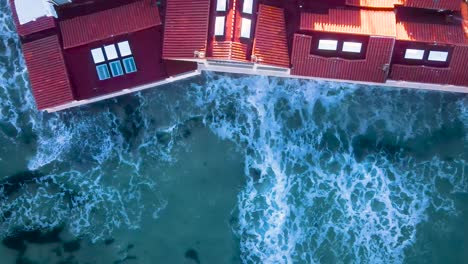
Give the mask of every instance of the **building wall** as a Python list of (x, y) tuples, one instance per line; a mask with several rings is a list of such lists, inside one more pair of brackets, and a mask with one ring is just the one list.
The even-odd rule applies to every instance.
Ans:
[(355, 60), (339, 58), (322, 57), (310, 54), (312, 40), (312, 36), (295, 34), (294, 39), (291, 60), (292, 65), (291, 74), (296, 75), (325, 78), (344, 79), (359, 81), (378, 82), (385, 82), (388, 74), (388, 69), (390, 64), (392, 52), (395, 40), (393, 38), (381, 37), (370, 37), (367, 47), (366, 58)]
[(391, 73), (390, 78), (394, 80), (429, 83), (440, 84), (449, 84), (463, 86), (468, 86), (468, 70), (467, 66), (468, 56), (468, 46), (455, 46), (453, 50), (449, 67), (443, 68), (425, 66), (415, 65), (407, 65), (395, 64), (391, 66)]
[[(80, 100), (97, 96), (141, 85), (163, 79), (167, 76), (165, 66), (162, 59), (162, 28), (160, 26), (130, 34), (112, 38), (97, 42), (91, 44), (65, 50), (65, 57), (69, 72), (70, 77), (75, 89), (76, 99)], [(116, 43), (124, 40), (128, 40), (130, 44), (137, 68), (137, 72), (116, 77), (101, 81), (99, 80), (90, 50), (104, 45)]]

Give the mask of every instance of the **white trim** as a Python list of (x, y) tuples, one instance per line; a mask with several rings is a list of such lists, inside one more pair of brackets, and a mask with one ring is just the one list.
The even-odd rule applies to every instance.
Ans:
[(222, 36), (224, 35), (225, 25), (225, 17), (223, 16), (217, 16), (215, 22), (215, 36)]
[(82, 100), (78, 101), (72, 101), (58, 106), (45, 109), (43, 110), (50, 113), (63, 110), (88, 104), (108, 99), (127, 94), (136, 92), (166, 84), (185, 79), (195, 76), (200, 75), (201, 72), (198, 70), (193, 71), (185, 73), (167, 78), (163, 80), (143, 85), (138, 86), (131, 88), (122, 90), (117, 92), (96, 97), (89, 99)]
[(429, 61), (446, 62), (448, 57), (448, 52), (446, 51), (430, 51), (429, 54), (428, 59)]
[(128, 41), (122, 41), (124, 42), (119, 42), (118, 45), (119, 51), (121, 56), (128, 56), (132, 55), (132, 52), (130, 48), (129, 43)]
[(337, 49), (338, 41), (336, 40), (330, 40), (322, 39), (318, 41), (320, 42), (319, 43), (318, 48), (320, 50), (329, 50), (336, 51)]
[(111, 60), (116, 59), (119, 57), (116, 50), (115, 44), (111, 44), (111, 45), (104, 46), (104, 49), (106, 54), (107, 60)]
[(105, 61), (104, 55), (102, 49), (103, 48), (95, 48), (97, 49), (92, 49), (91, 52), (93, 59), (94, 63), (97, 64)]
[(244, 38), (250, 38), (251, 36), (251, 20), (247, 18), (242, 18), (241, 23), (241, 37)]
[(252, 14), (253, 10), (253, 0), (244, 0), (243, 3), (243, 11), (241, 12), (248, 14)]
[(416, 49), (406, 49), (404, 58), (406, 59), (417, 60), (422, 60), (424, 56), (424, 50)]
[(362, 45), (362, 43), (358, 42), (350, 42), (344, 41), (343, 44), (342, 51), (344, 52), (357, 53), (361, 53)]
[(217, 0), (216, 12), (217, 11), (226, 11), (227, 7), (227, 0)]

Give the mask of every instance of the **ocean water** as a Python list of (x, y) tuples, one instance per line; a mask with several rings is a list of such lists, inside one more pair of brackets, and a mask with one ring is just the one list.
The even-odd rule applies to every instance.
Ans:
[(30, 90), (24, 61), (6, 0), (0, 2), (0, 199), (0, 263), (322, 263), (468, 263), (468, 96), (461, 94), (354, 85), (350, 84), (209, 73), (177, 83), (53, 114), (37, 112)]

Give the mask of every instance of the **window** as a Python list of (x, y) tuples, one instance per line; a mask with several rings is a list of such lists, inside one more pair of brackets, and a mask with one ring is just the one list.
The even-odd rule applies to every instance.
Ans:
[(96, 70), (99, 80), (104, 80), (108, 79), (112, 77), (116, 77), (131, 73), (138, 71), (137, 70), (134, 58), (128, 41), (124, 41), (116, 44), (107, 45), (103, 47), (96, 48), (91, 50), (91, 53), (93, 60), (96, 65)]
[(216, 11), (226, 11), (226, 6), (227, 8), (226, 1), (228, 0), (217, 0), (217, 4)]
[(406, 59), (422, 60), (424, 56), (424, 50), (414, 49), (406, 49), (406, 51), (404, 57)]
[(137, 71), (134, 59), (132, 58), (134, 57), (130, 57), (123, 60), (125, 71), (127, 74), (130, 73), (135, 72)]
[(123, 57), (132, 55), (132, 54), (128, 41), (126, 41), (118, 43), (119, 50), (120, 52), (120, 56), (122, 56)]
[(103, 64), (96, 66), (96, 68), (98, 75), (99, 80), (105, 80), (110, 78), (109, 70), (108, 69), (107, 64)]
[(428, 59), (429, 61), (446, 62), (448, 57), (448, 52), (442, 51), (430, 51), (429, 54)]
[(345, 42), (347, 41), (343, 42), (343, 46), (342, 51), (344, 52), (359, 53), (361, 52), (362, 44), (363, 43), (357, 42)]
[(114, 44), (106, 46), (104, 48), (108, 61), (109, 60), (117, 59), (118, 57), (118, 55)]
[(120, 61), (114, 61), (109, 63), (111, 70), (113, 78), (114, 77), (115, 77), (123, 75), (123, 71), (122, 66)]
[(243, 3), (243, 11), (242, 11), (243, 13), (252, 14), (253, 8), (253, 0), (244, 0)]
[(337, 50), (337, 44), (338, 44), (337, 40), (326, 40), (321, 39), (319, 42), (318, 49), (321, 50), (333, 50), (333, 51)]
[(100, 63), (105, 61), (104, 55), (101, 48), (96, 48), (91, 51), (94, 62), (96, 64)]
[(244, 38), (250, 38), (251, 34), (251, 20), (247, 18), (242, 18), (241, 25), (241, 37)]
[(225, 17), (223, 16), (218, 16), (216, 17), (215, 26), (215, 36), (222, 36), (224, 35), (225, 21)]

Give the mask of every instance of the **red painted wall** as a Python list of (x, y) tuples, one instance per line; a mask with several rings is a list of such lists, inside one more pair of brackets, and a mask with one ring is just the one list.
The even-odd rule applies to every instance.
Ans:
[[(85, 99), (129, 88), (164, 79), (167, 75), (162, 59), (162, 44), (161, 40), (162, 36), (162, 27), (160, 26), (127, 35), (112, 38), (75, 48), (65, 50), (65, 57), (71, 81), (75, 88), (75, 96), (79, 99)], [(90, 50), (108, 44), (116, 43), (128, 39), (131, 47), (137, 68), (137, 72), (101, 81), (99, 80)]]

